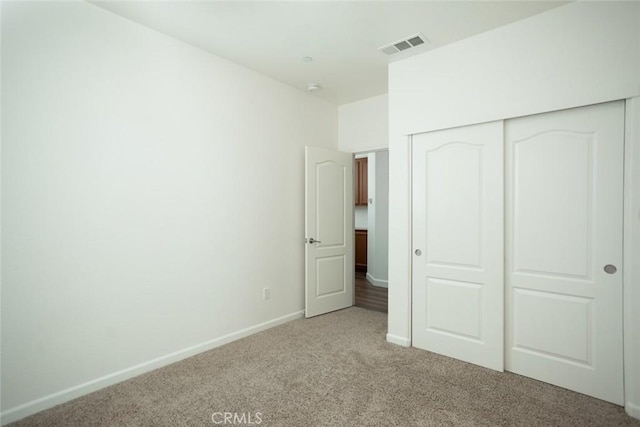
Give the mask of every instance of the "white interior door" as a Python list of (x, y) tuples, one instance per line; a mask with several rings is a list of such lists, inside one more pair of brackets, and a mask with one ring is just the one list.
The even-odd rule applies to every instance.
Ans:
[(412, 340), (414, 346), (500, 371), (503, 370), (504, 343), (503, 314), (503, 189), (503, 125), (502, 121), (428, 133), (413, 136), (412, 154), (413, 220), (413, 275)]
[(305, 154), (306, 159), (305, 166), (305, 260), (306, 264), (305, 279), (305, 316), (310, 317), (348, 307), (353, 305), (354, 287), (354, 238), (353, 215), (354, 210), (353, 191), (353, 154), (317, 148), (306, 147)]
[(618, 404), (623, 404), (622, 329), (622, 275), (623, 159), (624, 106), (622, 101), (509, 120), (505, 127), (507, 170), (506, 202), (507, 206), (506, 271), (507, 341), (506, 370), (561, 386)]

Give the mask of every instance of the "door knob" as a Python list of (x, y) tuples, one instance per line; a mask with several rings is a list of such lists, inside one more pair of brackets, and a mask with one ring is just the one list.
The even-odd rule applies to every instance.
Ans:
[(313, 239), (315, 238), (310, 238), (309, 241), (309, 243), (321, 243), (321, 241), (317, 240)]
[(609, 274), (613, 274), (617, 272), (617, 270), (616, 266), (609, 264), (604, 267), (604, 271)]
[(415, 251), (415, 255), (420, 256), (422, 253), (423, 252), (419, 249), (416, 249)]

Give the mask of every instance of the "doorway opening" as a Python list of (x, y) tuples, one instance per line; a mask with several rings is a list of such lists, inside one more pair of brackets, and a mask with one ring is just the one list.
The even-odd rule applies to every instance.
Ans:
[(365, 308), (386, 313), (388, 309), (388, 238), (389, 182), (389, 154), (387, 149), (355, 154), (354, 159), (354, 203), (355, 279), (355, 298), (354, 305)]

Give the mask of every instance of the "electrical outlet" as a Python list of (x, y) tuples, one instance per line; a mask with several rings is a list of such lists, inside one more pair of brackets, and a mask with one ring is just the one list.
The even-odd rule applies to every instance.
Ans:
[(271, 296), (271, 293), (270, 288), (266, 287), (268, 288), (263, 288), (263, 300), (269, 300)]

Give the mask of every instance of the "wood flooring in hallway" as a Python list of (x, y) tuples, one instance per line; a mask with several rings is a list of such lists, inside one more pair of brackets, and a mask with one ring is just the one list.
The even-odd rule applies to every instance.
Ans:
[(362, 308), (388, 313), (388, 289), (374, 286), (366, 280), (366, 275), (364, 272), (356, 271), (355, 276), (355, 305)]

